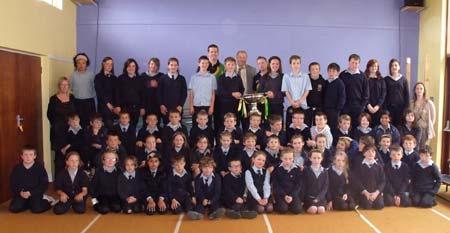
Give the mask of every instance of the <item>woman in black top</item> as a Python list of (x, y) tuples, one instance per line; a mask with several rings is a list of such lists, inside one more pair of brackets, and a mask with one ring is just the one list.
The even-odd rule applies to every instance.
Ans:
[(69, 79), (66, 77), (61, 77), (58, 83), (58, 93), (50, 97), (49, 103), (48, 105), (47, 116), (50, 122), (51, 127), (50, 130), (50, 135), (51, 147), (56, 153), (60, 153), (59, 150), (64, 142), (65, 134), (68, 128), (67, 117), (68, 114), (76, 112), (74, 101), (75, 97), (69, 92), (70, 88)]
[(369, 81), (369, 102), (366, 107), (366, 111), (370, 114), (372, 120), (370, 125), (372, 128), (380, 124), (380, 115), (383, 108), (384, 103), (386, 95), (386, 85), (384, 80), (379, 70), (379, 64), (376, 59), (372, 59), (368, 61), (366, 68), (365, 74)]
[(113, 59), (110, 57), (105, 57), (102, 62), (102, 67), (99, 73), (95, 77), (94, 83), (98, 101), (98, 110), (102, 117), (106, 127), (109, 129), (113, 129), (113, 121), (114, 115), (113, 110), (114, 108), (113, 95), (115, 91), (115, 84), (118, 78), (114, 74), (114, 68)]

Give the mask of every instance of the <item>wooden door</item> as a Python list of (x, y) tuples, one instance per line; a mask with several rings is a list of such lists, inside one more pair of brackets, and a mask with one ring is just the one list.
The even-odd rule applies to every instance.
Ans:
[[(0, 51), (0, 144), (0, 203), (9, 199), (11, 195), (9, 188), (9, 175), (12, 169), (20, 160), (20, 150), (23, 145), (28, 144), (32, 145), (37, 148), (38, 156), (38, 161), (42, 162), (43, 155), (42, 154), (42, 119), (41, 96), (41, 59), (38, 57), (4, 51)], [(23, 119), (23, 132), (18, 129), (16, 118), (19, 114)]]
[[(446, 62), (446, 71), (444, 85), (444, 106), (443, 117), (444, 123), (443, 125), (445, 128), (448, 120), (449, 122), (450, 118), (450, 105), (449, 107), (450, 101), (450, 56), (448, 56)], [(441, 168), (441, 172), (445, 174), (449, 174), (450, 172), (450, 163), (449, 159), (450, 159), (449, 155), (450, 151), (450, 130), (449, 132), (447, 128), (443, 133), (442, 140), (442, 145)]]

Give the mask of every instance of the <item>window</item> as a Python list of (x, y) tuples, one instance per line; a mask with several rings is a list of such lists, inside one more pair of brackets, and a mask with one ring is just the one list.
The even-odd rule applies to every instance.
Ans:
[(41, 1), (53, 6), (54, 7), (60, 10), (64, 9), (63, 8), (63, 0), (41, 0)]

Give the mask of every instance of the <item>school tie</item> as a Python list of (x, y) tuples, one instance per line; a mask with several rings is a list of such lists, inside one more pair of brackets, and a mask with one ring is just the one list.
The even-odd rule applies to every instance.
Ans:
[(228, 151), (225, 151), (223, 152), (226, 157), (228, 155)]
[(171, 78), (173, 80), (175, 80), (175, 75), (172, 75)]
[(126, 128), (124, 126), (122, 129), (122, 132), (126, 133), (124, 132), (126, 132)]
[(151, 173), (153, 178), (156, 176), (156, 172), (153, 172)]
[(257, 173), (260, 177), (262, 174), (261, 170), (259, 169), (258, 168)]
[(400, 168), (399, 167), (398, 165), (395, 165), (395, 168), (396, 170)]
[(129, 180), (133, 180), (131, 179), (133, 178), (132, 175), (129, 175), (128, 179), (129, 177)]
[(208, 178), (204, 178), (203, 181), (204, 179), (204, 185), (208, 185)]

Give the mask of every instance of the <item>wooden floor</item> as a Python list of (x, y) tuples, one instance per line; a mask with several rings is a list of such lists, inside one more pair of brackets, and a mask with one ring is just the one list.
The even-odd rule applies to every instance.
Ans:
[(174, 232), (185, 233), (269, 233), (273, 232), (278, 233), (305, 232), (319, 233), (324, 232), (346, 233), (357, 232), (379, 232), (436, 233), (450, 233), (450, 202), (443, 198), (450, 200), (450, 192), (446, 193), (442, 190), (438, 199), (438, 205), (431, 209), (407, 208), (399, 208), (391, 207), (378, 211), (371, 211), (365, 210), (342, 212), (332, 211), (320, 216), (313, 216), (304, 214), (298, 215), (280, 215), (276, 214), (262, 215), (253, 220), (233, 220), (225, 218), (213, 221), (208, 220), (190, 221), (183, 215), (147, 216), (143, 214), (134, 215), (116, 214), (99, 215), (90, 208), (86, 214), (78, 215), (71, 212), (65, 215), (57, 216), (50, 211), (42, 214), (32, 214), (28, 212), (17, 214), (12, 214), (7, 211), (7, 203), (0, 205), (0, 233), (22, 232), (27, 233), (78, 233), (83, 232), (134, 233), (146, 232), (157, 233), (170, 233)]

